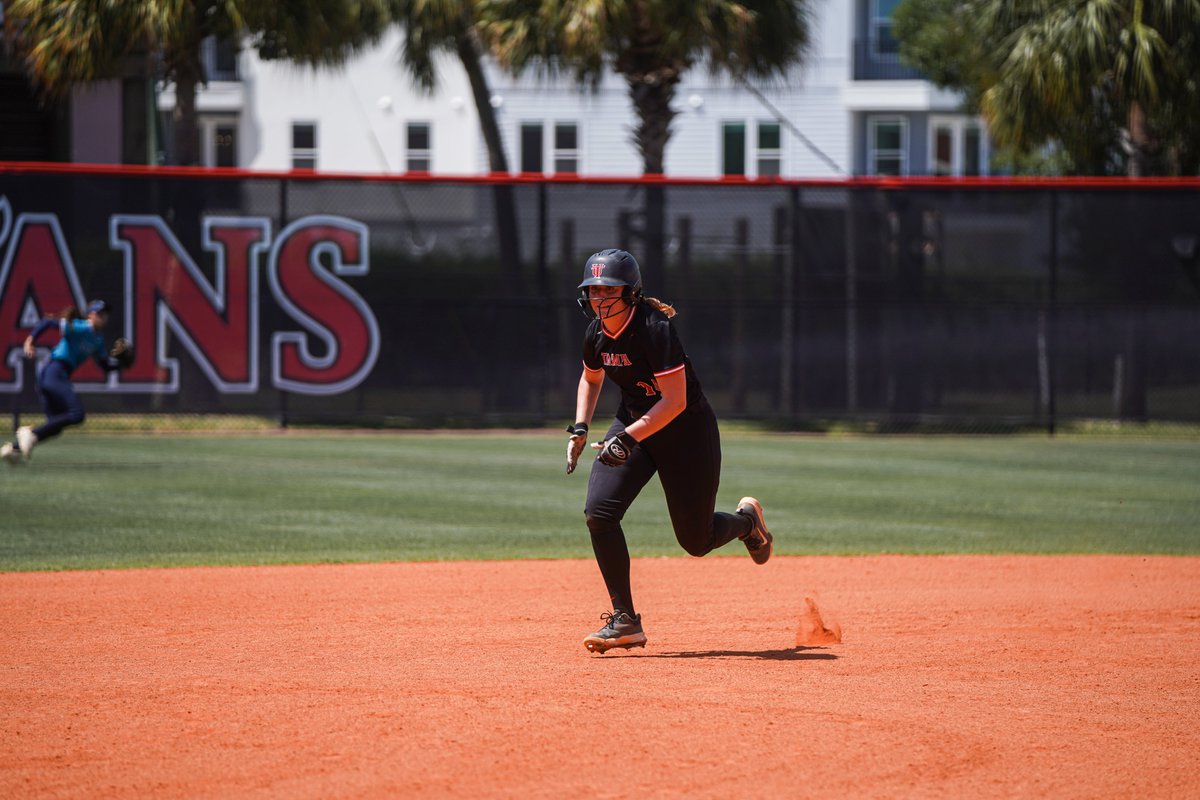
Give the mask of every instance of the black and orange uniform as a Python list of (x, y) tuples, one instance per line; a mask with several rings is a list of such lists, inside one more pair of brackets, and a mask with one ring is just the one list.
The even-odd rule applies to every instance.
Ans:
[(672, 322), (666, 315), (644, 303), (637, 304), (623, 329), (611, 336), (597, 318), (587, 328), (583, 348), (583, 367), (590, 372), (601, 371), (621, 389), (621, 403), (604, 440), (619, 434), (661, 399), (658, 378), (682, 370), (686, 377), (686, 407), (664, 427), (636, 444), (625, 464), (616, 467), (594, 460), (589, 478), (585, 513), (594, 551), (614, 608), (634, 614), (630, 585), (630, 560), (621, 522), (628, 508), (651, 478), (658, 473), (677, 541), (691, 556), (702, 556), (749, 532), (752, 522), (742, 514), (714, 512), (721, 470), (721, 450), (717, 421)]

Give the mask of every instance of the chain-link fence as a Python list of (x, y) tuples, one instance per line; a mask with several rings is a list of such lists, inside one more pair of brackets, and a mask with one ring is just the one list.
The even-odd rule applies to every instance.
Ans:
[(108, 336), (127, 335), (138, 347), (138, 360), (115, 382), (84, 368), (75, 377), (91, 415), (165, 416), (180, 425), (213, 417), (291, 423), (416, 426), (529, 425), (560, 421), (573, 413), (584, 319), (574, 303), (587, 254), (612, 245), (630, 249), (642, 264), (647, 292), (677, 305), (676, 325), (717, 413), (799, 428), (843, 420), (892, 429), (937, 426), (968, 431), (1044, 426), (1082, 419), (1200, 421), (1200, 283), (1196, 272), (1200, 217), (1200, 182), (1051, 183), (981, 182), (732, 183), (683, 181), (402, 179), (0, 165), (0, 344), (0, 389), (15, 414), (37, 415), (32, 370), (18, 352), (37, 317), (96, 296), (115, 307)]

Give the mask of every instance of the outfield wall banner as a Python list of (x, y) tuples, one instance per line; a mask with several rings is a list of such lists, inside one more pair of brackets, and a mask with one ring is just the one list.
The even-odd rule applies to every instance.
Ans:
[[(679, 307), (676, 323), (707, 392), (721, 415), (802, 423), (807, 419), (945, 420), (977, 425), (1079, 418), (1200, 421), (1200, 181), (950, 181), (748, 182), (588, 179), (444, 179), (203, 170), (0, 164), (0, 390), (19, 412), (36, 413), (32, 366), (20, 349), (38, 319), (101, 297), (115, 309), (106, 335), (134, 341), (137, 360), (119, 376), (85, 364), (74, 377), (92, 413), (244, 414), (343, 424), (536, 424), (572, 415), (584, 319), (573, 304), (587, 254), (608, 247), (625, 247), (641, 261), (648, 292)], [(53, 333), (37, 341), (39, 361), (49, 357)]]

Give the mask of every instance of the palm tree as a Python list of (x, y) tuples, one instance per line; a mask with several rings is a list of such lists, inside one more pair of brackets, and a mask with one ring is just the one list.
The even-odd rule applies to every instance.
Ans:
[(1194, 76), (1200, 73), (1200, 0), (966, 0), (906, 0), (896, 14), (903, 55), (941, 84), (964, 90), (970, 105), (977, 105), (987, 117), (992, 138), (1001, 146), (1023, 154), (1055, 141), (1070, 154), (1073, 171), (1084, 174), (1195, 174), (1200, 156), (1194, 132), (1200, 120), (1200, 89)]
[[(647, 176), (662, 175), (675, 110), (671, 107), (679, 81), (690, 68), (705, 63), (713, 73), (726, 72), (740, 80), (783, 76), (789, 67), (801, 61), (809, 41), (808, 0), (640, 0), (488, 0), (479, 7), (484, 26), (499, 61), (518, 72), (531, 67), (552, 72), (561, 69), (572, 71), (578, 81), (594, 85), (609, 66), (624, 78), (638, 120), (632, 135)], [(663, 185), (645, 184), (644, 266), (655, 286), (663, 286), (665, 196)]]
[[(478, 31), (475, 13), (477, 3), (464, 0), (389, 0), (392, 18), (403, 28), (402, 64), (420, 86), (431, 93), (437, 86), (437, 78), (434, 60), (438, 52), (449, 52), (457, 56), (466, 72), (488, 154), (490, 172), (507, 176), (509, 167), (497, 118), (490, 101), (491, 93), (483, 67), (485, 48)], [(516, 281), (520, 276), (520, 251), (514, 187), (508, 182), (493, 183), (493, 189), (500, 260), (506, 275)]]
[(312, 65), (337, 64), (357, 47), (375, 40), (387, 25), (385, 0), (309, 0), (301, 4), (277, 0), (13, 0), (5, 9), (28, 71), (47, 96), (62, 97), (78, 84), (125, 75), (129, 61), (157, 57), (162, 79), (176, 83), (176, 105), (173, 117), (175, 163), (190, 165), (199, 163), (195, 118), (196, 88), (205, 81), (200, 56), (201, 42), (210, 35), (224, 39), (244, 34), (264, 58), (282, 58)]
[[(1048, 3), (1045, 12), (1025, 21), (1007, 38), (997, 82), (983, 96), (983, 106), (999, 135), (1019, 142), (1027, 133), (1042, 129), (1041, 125), (1026, 127), (1028, 96), (1042, 99), (1042, 111), (1052, 119), (1088, 114), (1099, 95), (1123, 122), (1129, 144), (1128, 175), (1135, 176), (1151, 174), (1154, 147), (1148, 116), (1158, 110), (1168, 95), (1168, 84), (1194, 80), (1195, 75), (1179, 73), (1179, 60), (1173, 50), (1182, 38), (1194, 36), (1200, 16), (1200, 5), (1193, 0), (1086, 0), (1082, 3)], [(1003, 24), (1012, 4), (991, 0), (985, 12)]]

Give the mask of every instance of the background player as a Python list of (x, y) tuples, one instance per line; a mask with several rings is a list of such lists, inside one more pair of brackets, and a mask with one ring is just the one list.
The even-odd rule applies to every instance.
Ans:
[(742, 498), (735, 513), (714, 512), (720, 475), (721, 455), (717, 421), (670, 319), (676, 310), (656, 298), (644, 297), (639, 265), (629, 252), (611, 248), (590, 256), (585, 263), (579, 304), (592, 319), (584, 337), (582, 374), (577, 393), (576, 422), (568, 427), (567, 474), (573, 472), (581, 454), (605, 375), (621, 389), (621, 403), (603, 441), (592, 445), (599, 453), (589, 476), (585, 513), (595, 556), (612, 602), (613, 612), (602, 614), (606, 626), (584, 639), (585, 648), (594, 652), (645, 645), (646, 639), (631, 594), (629, 553), (620, 521), (649, 478), (658, 473), (677, 541), (689, 554), (700, 557), (736, 539), (742, 539), (756, 565), (766, 563), (772, 552), (772, 537), (764, 524), (761, 504), (753, 497)]
[(47, 318), (38, 323), (24, 342), (24, 353), (29, 360), (35, 357), (35, 340), (50, 328), (59, 327), (61, 338), (52, 350), (50, 360), (38, 370), (35, 385), (46, 419), (38, 428), (22, 427), (16, 431), (16, 441), (0, 446), (0, 457), (14, 465), (23, 459), (28, 461), (36, 445), (59, 434), (66, 427), (83, 423), (86, 411), (69, 378), (75, 369), (88, 358), (92, 358), (107, 372), (123, 368), (133, 354), (126, 341), (119, 339), (112, 352), (106, 350), (104, 338), (101, 333), (109, 318), (109, 305), (101, 300), (94, 300), (88, 305), (86, 318), (81, 318), (74, 307), (68, 309), (59, 317)]

